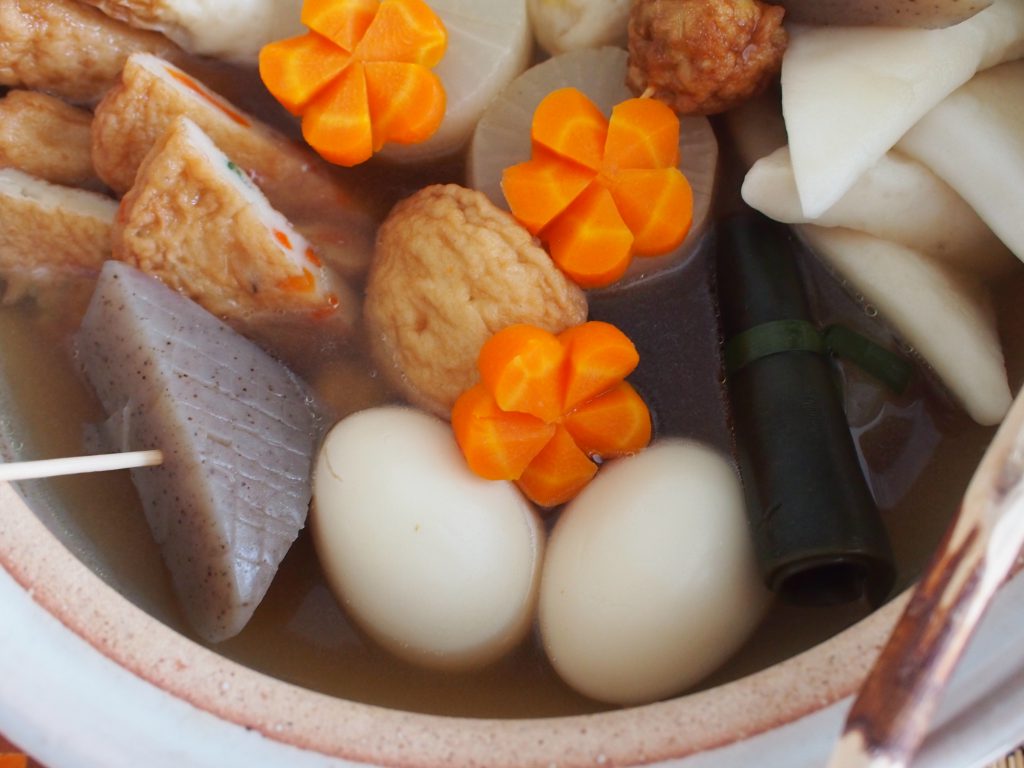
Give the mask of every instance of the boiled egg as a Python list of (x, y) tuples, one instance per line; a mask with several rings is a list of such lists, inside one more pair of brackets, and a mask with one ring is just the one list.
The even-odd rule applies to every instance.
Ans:
[(657, 700), (683, 691), (716, 669), (740, 647), (763, 617), (770, 594), (761, 583), (748, 530), (741, 487), (733, 466), (713, 450), (691, 441), (663, 440), (638, 455), (609, 463), (580, 495), (565, 508), (549, 539), (539, 599), (539, 624), (544, 647), (555, 669), (570, 686), (593, 699), (624, 705)]
[(328, 583), (350, 617), (378, 642), (399, 657), (422, 666), (444, 669), (476, 668), (495, 660), (517, 645), (532, 625), (545, 535), (535, 510), (512, 483), (483, 480), (469, 471), (447, 423), (411, 408), (387, 406), (361, 411), (342, 420), (327, 434), (314, 470), (312, 522), (314, 541)]

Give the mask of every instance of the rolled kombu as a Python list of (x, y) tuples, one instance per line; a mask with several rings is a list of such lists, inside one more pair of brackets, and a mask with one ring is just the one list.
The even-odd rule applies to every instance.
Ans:
[(834, 372), (819, 330), (811, 318), (795, 256), (799, 244), (788, 228), (751, 211), (724, 220), (719, 226), (717, 252), (718, 288), (724, 334), (728, 385), (739, 460), (755, 546), (766, 585), (786, 600), (804, 604), (826, 604), (853, 601), (865, 595), (873, 603), (880, 603), (892, 588), (896, 569), (886, 531), (860, 466), (837, 388)]

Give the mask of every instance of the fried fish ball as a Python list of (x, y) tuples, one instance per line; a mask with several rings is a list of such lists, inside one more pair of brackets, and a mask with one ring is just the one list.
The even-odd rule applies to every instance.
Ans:
[(42, 90), (79, 103), (94, 103), (116, 82), (126, 60), (131, 53), (144, 51), (172, 59), (178, 59), (183, 53), (170, 40), (155, 32), (137, 30), (92, 8), (70, 0), (0, 0), (0, 85)]
[(679, 114), (717, 114), (740, 104), (765, 88), (779, 71), (788, 39), (782, 24), (784, 8), (754, 0), (634, 0), (630, 13), (627, 85), (638, 95), (647, 92), (670, 105)]
[(547, 254), (509, 214), (495, 207), (483, 193), (454, 185), (432, 185), (399, 204), (381, 226), (363, 308), (373, 357), (398, 391), (416, 405), (446, 418), (458, 396), (478, 380), (476, 362), (482, 344), (494, 333), (514, 323), (528, 323), (556, 333), (587, 320), (586, 295), (557, 269)]

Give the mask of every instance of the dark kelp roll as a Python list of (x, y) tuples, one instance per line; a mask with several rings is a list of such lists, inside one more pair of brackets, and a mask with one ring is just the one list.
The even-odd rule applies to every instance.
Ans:
[(888, 537), (860, 467), (821, 333), (811, 320), (794, 254), (799, 245), (787, 228), (757, 214), (742, 213), (723, 221), (718, 232), (718, 286), (725, 337), (728, 381), (741, 472), (745, 486), (752, 533), (766, 585), (788, 601), (813, 605), (852, 601), (866, 595), (873, 604), (882, 601), (892, 587), (895, 573)]

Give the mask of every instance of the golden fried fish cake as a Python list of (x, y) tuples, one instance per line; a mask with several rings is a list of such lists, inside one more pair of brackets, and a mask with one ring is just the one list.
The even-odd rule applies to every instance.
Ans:
[(94, 8), (69, 0), (0, 0), (0, 85), (42, 90), (79, 103), (95, 103), (114, 84), (128, 56), (135, 52), (144, 51), (174, 59), (182, 55), (179, 48), (159, 33), (135, 29), (121, 21), (111, 18)]
[(144, 157), (178, 116), (187, 116), (251, 177), (275, 207), (282, 212), (295, 226), (317, 245), (324, 260), (340, 273), (350, 278), (365, 273), (372, 252), (375, 223), (367, 208), (311, 153), (238, 108), (177, 67), (153, 55), (139, 54), (128, 58), (120, 83), (97, 105), (93, 127), (92, 159), (100, 178), (119, 194), (131, 187)]

